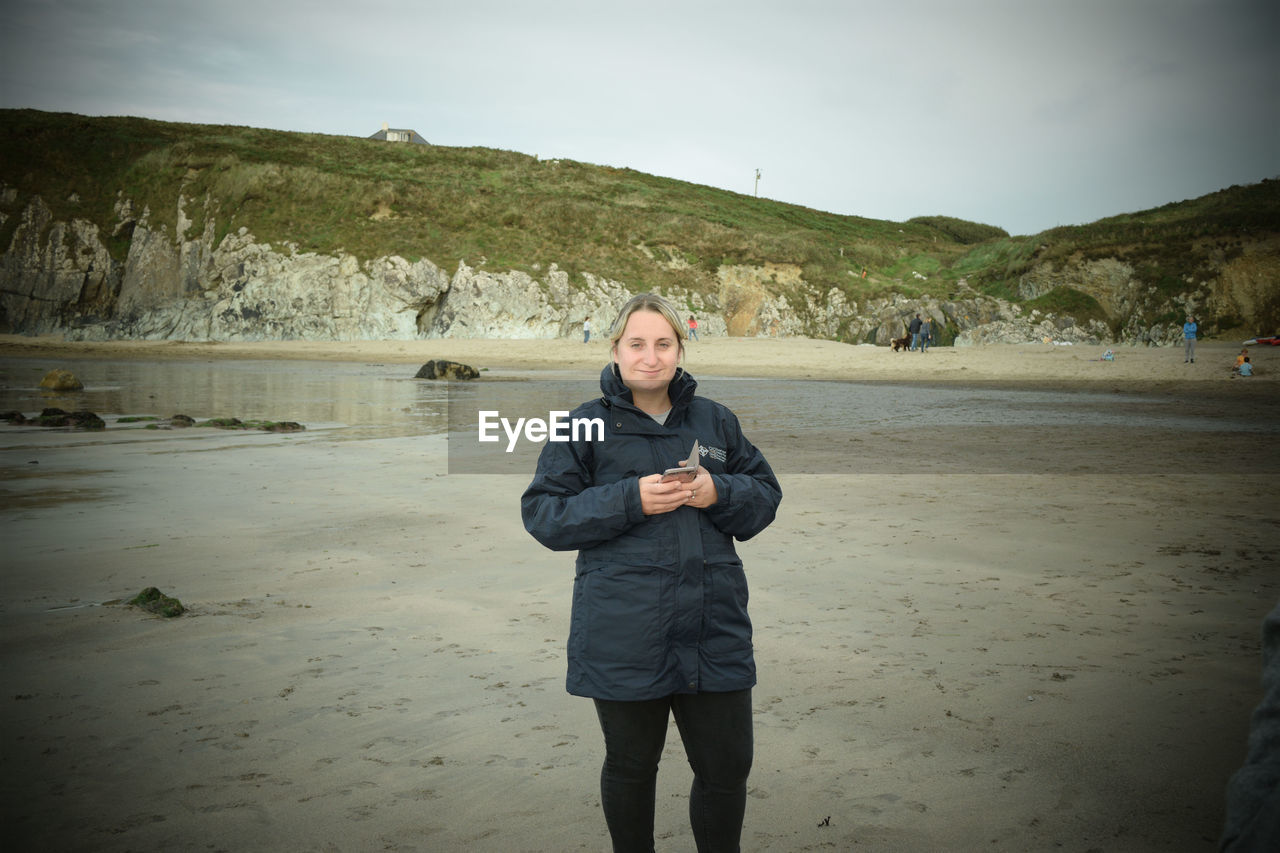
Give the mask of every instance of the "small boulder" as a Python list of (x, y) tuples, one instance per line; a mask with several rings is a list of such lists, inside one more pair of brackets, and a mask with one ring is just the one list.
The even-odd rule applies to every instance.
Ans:
[(57, 407), (49, 407), (42, 410), (41, 414), (37, 418), (26, 421), (44, 427), (69, 427), (92, 430), (104, 430), (106, 426), (105, 422), (95, 413), (87, 411), (67, 412)]
[(40, 388), (59, 392), (79, 391), (84, 389), (83, 383), (70, 371), (63, 369), (55, 369), (48, 372), (40, 382)]
[(97, 414), (89, 411), (78, 411), (70, 413), (68, 417), (69, 425), (75, 428), (90, 430), (106, 430), (106, 424)]
[(479, 371), (471, 366), (448, 360), (430, 360), (420, 368), (415, 377), (421, 379), (473, 380), (479, 378)]
[(155, 587), (147, 587), (127, 603), (139, 607), (149, 612), (168, 618), (179, 616), (185, 612), (185, 607), (175, 598), (165, 595)]
[(170, 426), (181, 428), (194, 426), (195, 420), (190, 416), (183, 414), (175, 414), (170, 419)]

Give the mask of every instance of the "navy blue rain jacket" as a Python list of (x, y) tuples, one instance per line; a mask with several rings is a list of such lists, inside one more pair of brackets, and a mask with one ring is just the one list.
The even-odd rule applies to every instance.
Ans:
[[(679, 693), (731, 691), (750, 688), (756, 683), (746, 577), (732, 540), (747, 540), (773, 522), (782, 491), (764, 456), (743, 436), (736, 416), (727, 407), (695, 395), (696, 382), (680, 368), (668, 388), (673, 407), (663, 425), (638, 409), (612, 363), (601, 374), (602, 397), (579, 406), (570, 416), (605, 420), (604, 441), (548, 442), (542, 450), (533, 481), (521, 498), (523, 525), (542, 544), (554, 550), (578, 550), (569, 637), (567, 690), (573, 695), (635, 702)], [(644, 516), (637, 478), (664, 471), (686, 457), (696, 437), (702, 452), (699, 462), (715, 482), (719, 502), (706, 510), (685, 506), (668, 513)]]

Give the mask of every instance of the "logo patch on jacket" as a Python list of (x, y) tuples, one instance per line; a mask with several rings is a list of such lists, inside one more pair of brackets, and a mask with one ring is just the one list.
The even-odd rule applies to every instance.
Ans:
[(722, 463), (727, 461), (727, 455), (725, 450), (721, 448), (705, 445), (700, 445), (700, 455)]

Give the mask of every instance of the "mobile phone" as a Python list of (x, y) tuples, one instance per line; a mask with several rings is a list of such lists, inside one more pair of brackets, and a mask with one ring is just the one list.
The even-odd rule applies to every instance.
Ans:
[(700, 450), (698, 441), (695, 439), (689, 455), (685, 461), (686, 465), (668, 468), (663, 472), (662, 483), (673, 479), (683, 482), (690, 482), (694, 479), (699, 463)]

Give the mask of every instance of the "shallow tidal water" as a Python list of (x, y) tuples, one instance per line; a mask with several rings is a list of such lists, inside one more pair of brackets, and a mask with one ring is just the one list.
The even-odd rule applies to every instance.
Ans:
[[(1173, 441), (1171, 464), (1195, 465), (1195, 442), (1238, 442), (1254, 451), (1240, 458), (1241, 472), (1264, 473), (1280, 470), (1276, 445), (1280, 424), (1262, 406), (1198, 404), (1184, 396), (1160, 396), (1105, 389), (1063, 392), (1024, 385), (961, 386), (814, 380), (763, 380), (710, 377), (699, 379), (699, 392), (729, 406), (739, 416), (745, 435), (764, 450), (776, 470), (803, 473), (890, 473), (922, 469), (945, 472), (1003, 473), (1066, 465), (1093, 440)], [(117, 430), (120, 417), (189, 415), (198, 421), (221, 417), (300, 422), (308, 428), (304, 436), (354, 440), (449, 433), (449, 473), (531, 473), (539, 445), (497, 430), (498, 442), (478, 442), (479, 411), (488, 411), (514, 425), (520, 418), (549, 420), (551, 412), (567, 411), (599, 394), (597, 378), (550, 372), (534, 376), (493, 371), (472, 384), (415, 380), (413, 365), (291, 361), (180, 361), (0, 359), (0, 411), (17, 410), (29, 416), (48, 406), (95, 412)], [(912, 440), (925, 433), (951, 435), (964, 452), (951, 459), (934, 451), (927, 460), (912, 456)], [(55, 366), (72, 370), (86, 386), (81, 392), (55, 394), (38, 388), (42, 376)], [(39, 428), (0, 426), (12, 434)]]

